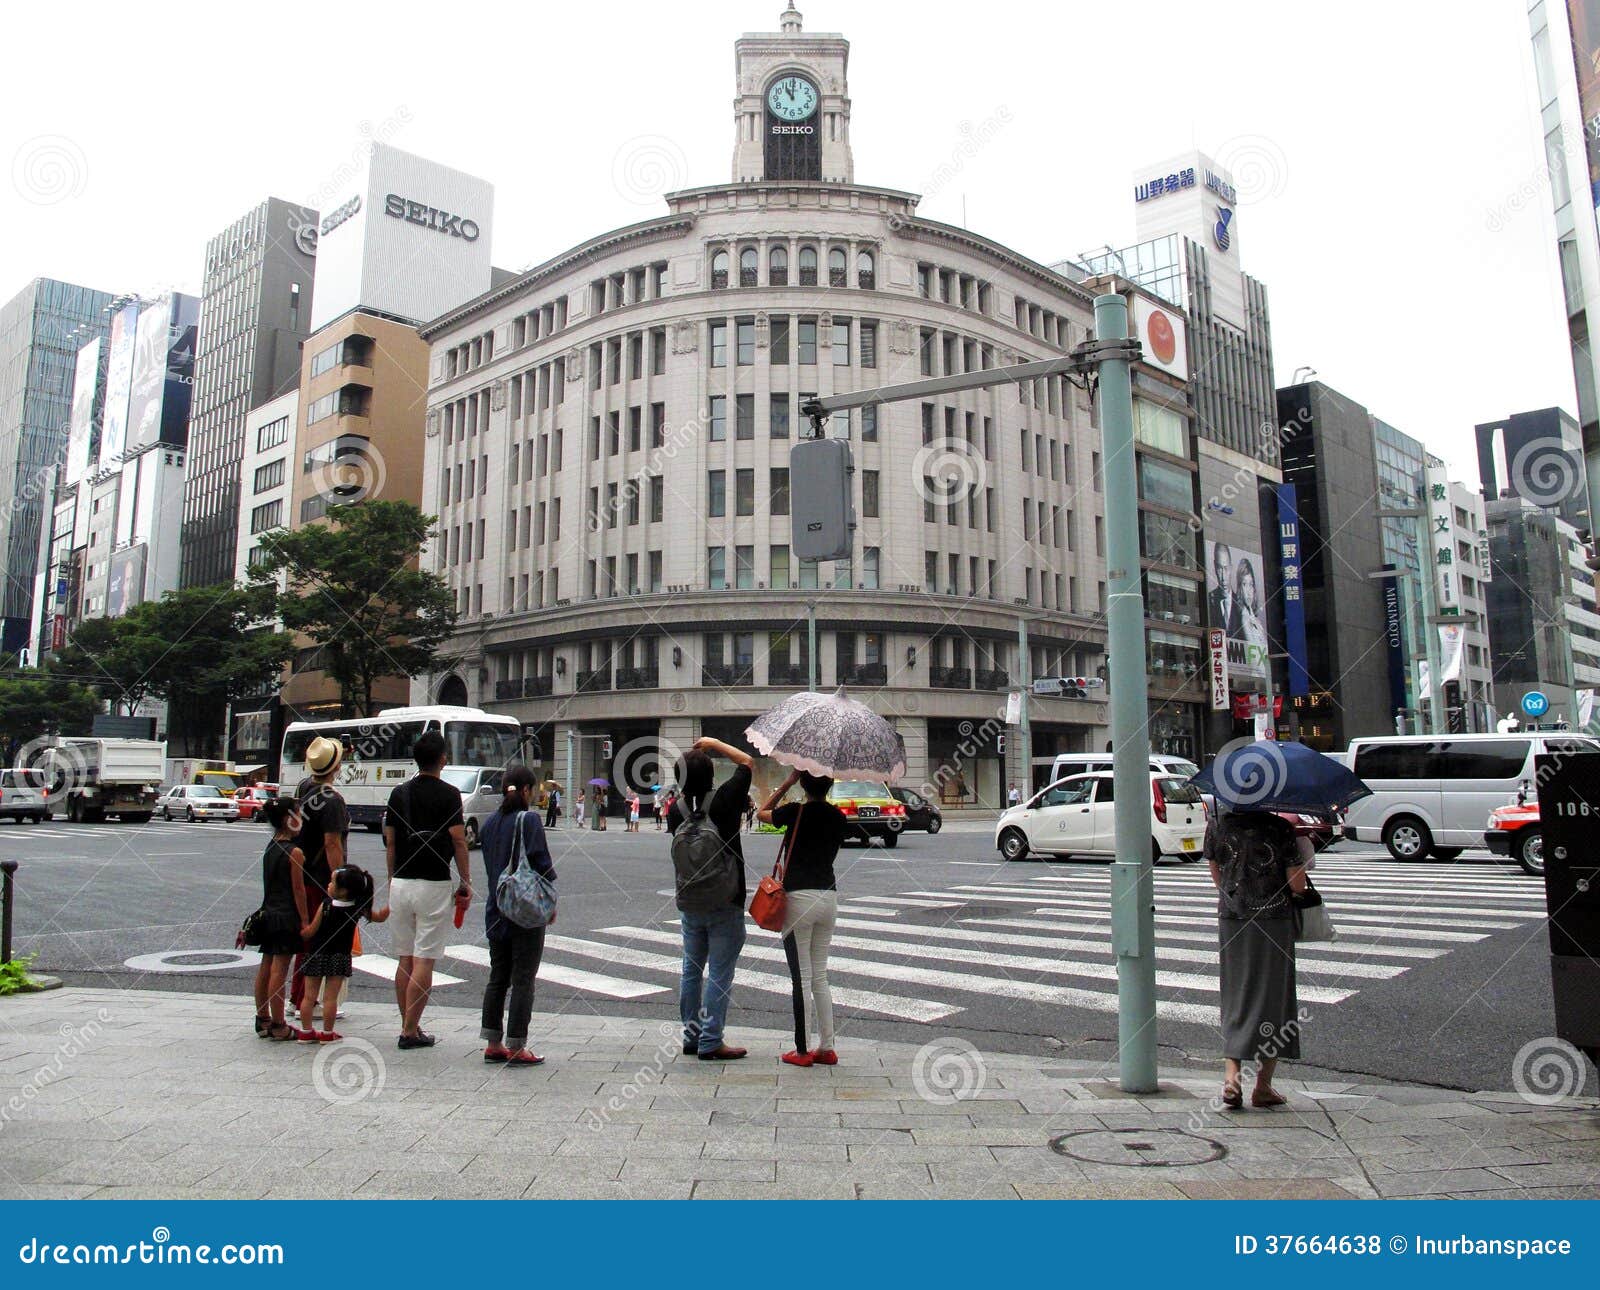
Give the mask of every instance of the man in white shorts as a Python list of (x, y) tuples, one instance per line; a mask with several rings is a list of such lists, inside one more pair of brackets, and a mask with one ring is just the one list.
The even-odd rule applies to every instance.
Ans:
[[(440, 777), (448, 749), (441, 733), (429, 730), (416, 740), (413, 751), (419, 774), (391, 792), (383, 825), (389, 883), (389, 917), (392, 951), (399, 962), (395, 979), (396, 999), (401, 1015), (400, 1049), (430, 1047), (436, 1041), (419, 1026), (431, 992), (434, 963), (443, 951), (456, 906), (465, 909), (472, 896), (460, 791)], [(459, 875), (459, 884), (451, 876), (452, 860)]]

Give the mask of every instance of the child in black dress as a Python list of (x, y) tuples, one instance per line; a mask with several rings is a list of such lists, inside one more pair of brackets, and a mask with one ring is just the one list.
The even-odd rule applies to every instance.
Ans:
[(374, 884), (366, 870), (349, 864), (333, 871), (328, 895), (303, 932), (309, 947), (303, 970), (305, 988), (302, 998), (302, 1029), (298, 1038), (310, 1042), (334, 1042), (343, 1037), (331, 1029), (316, 1032), (310, 1021), (320, 994), (325, 1026), (335, 1015), (340, 988), (352, 974), (352, 948), (359, 921), (363, 918), (380, 923), (388, 918), (389, 908), (373, 910)]

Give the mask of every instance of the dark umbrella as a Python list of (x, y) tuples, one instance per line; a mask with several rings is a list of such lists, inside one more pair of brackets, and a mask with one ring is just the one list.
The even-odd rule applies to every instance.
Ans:
[(1372, 792), (1361, 779), (1341, 763), (1298, 742), (1257, 740), (1237, 743), (1225, 749), (1190, 781), (1196, 788), (1212, 793), (1221, 808), (1232, 811), (1285, 811), (1332, 815)]

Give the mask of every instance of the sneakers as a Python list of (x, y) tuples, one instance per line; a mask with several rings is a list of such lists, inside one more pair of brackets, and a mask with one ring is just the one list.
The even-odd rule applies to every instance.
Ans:
[(435, 1037), (420, 1031), (413, 1036), (402, 1034), (398, 1037), (397, 1048), (404, 1050), (433, 1047), (436, 1042)]
[(836, 1051), (832, 1049), (819, 1049), (810, 1054), (812, 1063), (818, 1065), (832, 1066), (837, 1065), (838, 1059)]
[(782, 1055), (781, 1061), (786, 1064), (799, 1067), (812, 1067), (814, 1059), (810, 1052), (791, 1051)]
[(321, 1043), (328, 1043), (340, 1041), (343, 1036), (334, 1031), (329, 1030), (325, 1031), (317, 1032), (314, 1037)]

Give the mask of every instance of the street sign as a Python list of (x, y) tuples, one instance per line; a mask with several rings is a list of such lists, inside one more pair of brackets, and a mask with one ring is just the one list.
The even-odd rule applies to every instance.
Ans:
[(1549, 699), (1543, 692), (1536, 690), (1525, 693), (1521, 700), (1522, 711), (1531, 718), (1538, 718), (1543, 716), (1549, 708)]

